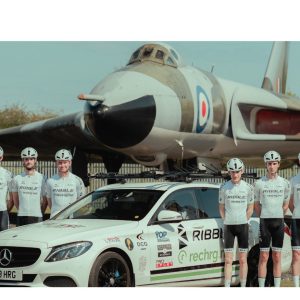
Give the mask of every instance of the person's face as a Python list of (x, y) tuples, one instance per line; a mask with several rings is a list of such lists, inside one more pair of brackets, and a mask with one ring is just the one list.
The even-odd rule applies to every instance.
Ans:
[(71, 166), (71, 161), (69, 160), (59, 160), (57, 161), (56, 162), (58, 171), (61, 173), (67, 173), (69, 170)]
[(36, 164), (36, 160), (37, 159), (33, 158), (29, 157), (31, 158), (24, 158), (23, 161), (23, 165), (25, 169), (29, 171), (30, 170), (34, 169)]
[(278, 170), (280, 165), (278, 161), (271, 161), (266, 163), (267, 170), (269, 174), (276, 174)]
[(231, 171), (229, 172), (231, 179), (232, 182), (235, 183), (239, 183), (241, 179), (242, 173), (243, 175), (243, 170), (239, 170), (241, 171)]

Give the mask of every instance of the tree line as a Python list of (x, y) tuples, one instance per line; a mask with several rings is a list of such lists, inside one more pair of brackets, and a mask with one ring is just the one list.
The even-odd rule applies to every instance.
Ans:
[(42, 108), (38, 111), (32, 111), (27, 109), (25, 105), (19, 104), (13, 104), (9, 107), (7, 107), (0, 109), (0, 129), (16, 126), (33, 122), (50, 118), (55, 117), (59, 115), (58, 113), (52, 110), (46, 108)]

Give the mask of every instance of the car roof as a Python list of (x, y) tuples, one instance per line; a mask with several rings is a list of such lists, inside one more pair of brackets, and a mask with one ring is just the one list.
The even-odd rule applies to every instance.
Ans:
[(209, 188), (207, 187), (214, 188), (219, 188), (221, 184), (214, 184), (206, 182), (201, 182), (195, 181), (190, 183), (182, 182), (159, 182), (155, 181), (157, 182), (153, 182), (133, 183), (135, 182), (122, 183), (107, 185), (100, 188), (96, 189), (96, 191), (104, 190), (121, 189), (135, 189), (156, 190), (165, 191), (175, 187), (183, 187), (181, 188), (188, 187), (195, 187), (204, 188), (202, 187)]

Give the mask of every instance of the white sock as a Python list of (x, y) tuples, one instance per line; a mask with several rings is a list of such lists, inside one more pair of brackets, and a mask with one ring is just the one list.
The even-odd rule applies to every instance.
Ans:
[(265, 287), (265, 278), (258, 278), (259, 287)]
[(281, 283), (281, 277), (274, 277), (274, 286), (276, 287), (280, 287)]
[(241, 279), (240, 282), (241, 287), (246, 287), (246, 281), (248, 280), (245, 279)]
[(299, 275), (295, 275), (297, 276), (293, 276), (293, 279), (294, 287), (299, 287)]
[(228, 287), (230, 287), (231, 281), (232, 280), (226, 280), (225, 278), (225, 285), (223, 286)]

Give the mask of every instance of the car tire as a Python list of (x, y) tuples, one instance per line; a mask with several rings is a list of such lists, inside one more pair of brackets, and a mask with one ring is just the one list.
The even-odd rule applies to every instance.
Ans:
[(94, 263), (90, 273), (89, 280), (89, 287), (128, 287), (132, 286), (132, 281), (133, 283), (131, 272), (129, 267), (125, 259), (119, 254), (115, 252), (110, 251), (102, 254), (98, 256)]
[[(248, 257), (248, 267), (247, 282), (246, 286), (249, 287), (258, 287), (258, 272), (259, 254), (260, 252), (258, 247), (256, 247), (250, 250)], [(272, 255), (272, 251), (270, 249), (269, 260), (268, 258), (267, 269), (267, 274), (265, 284), (266, 287), (269, 287), (274, 286), (273, 267)]]

